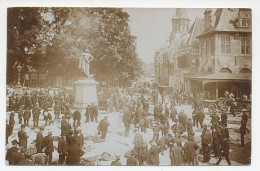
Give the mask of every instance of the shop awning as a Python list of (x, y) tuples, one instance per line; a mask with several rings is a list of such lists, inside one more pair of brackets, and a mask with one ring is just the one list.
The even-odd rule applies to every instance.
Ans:
[(204, 82), (206, 83), (211, 82), (228, 82), (232, 81), (237, 82), (251, 82), (252, 78), (252, 74), (250, 73), (212, 73), (214, 74), (202, 75), (197, 75), (191, 76), (190, 75), (189, 80), (194, 80)]

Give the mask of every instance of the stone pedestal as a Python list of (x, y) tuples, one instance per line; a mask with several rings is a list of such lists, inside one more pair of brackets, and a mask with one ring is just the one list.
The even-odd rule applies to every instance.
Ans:
[(76, 91), (75, 100), (73, 106), (74, 109), (78, 109), (81, 110), (86, 108), (88, 104), (92, 104), (93, 103), (98, 104), (97, 96), (96, 87), (98, 84), (93, 78), (88, 78), (84, 80), (79, 80), (75, 82), (76, 87)]

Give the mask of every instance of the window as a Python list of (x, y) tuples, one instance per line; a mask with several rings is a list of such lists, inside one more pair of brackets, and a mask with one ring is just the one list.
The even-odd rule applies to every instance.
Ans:
[(208, 38), (206, 41), (206, 54), (207, 56), (210, 52), (210, 40)]
[(221, 37), (221, 53), (224, 54), (230, 54), (231, 50), (230, 39), (230, 37)]
[(211, 39), (211, 55), (213, 55), (215, 50), (215, 41), (214, 37), (212, 38)]
[(241, 37), (241, 54), (251, 54), (251, 38), (249, 37)]
[(206, 50), (206, 42), (205, 40), (202, 44), (202, 54), (204, 57)]
[(242, 19), (241, 22), (241, 26), (244, 27), (250, 27), (251, 25), (251, 19)]

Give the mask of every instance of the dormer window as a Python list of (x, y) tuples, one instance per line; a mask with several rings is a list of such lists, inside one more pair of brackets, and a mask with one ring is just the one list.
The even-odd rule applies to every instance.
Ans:
[(252, 21), (251, 12), (249, 11), (240, 11), (239, 19), (239, 23), (238, 26), (241, 27), (251, 27), (252, 23)]

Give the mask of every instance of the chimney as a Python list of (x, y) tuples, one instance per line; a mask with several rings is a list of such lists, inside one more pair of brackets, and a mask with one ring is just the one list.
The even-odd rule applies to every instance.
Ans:
[(204, 24), (205, 30), (208, 30), (212, 28), (212, 23), (211, 25), (212, 21), (212, 10), (209, 8), (207, 8), (204, 13)]

